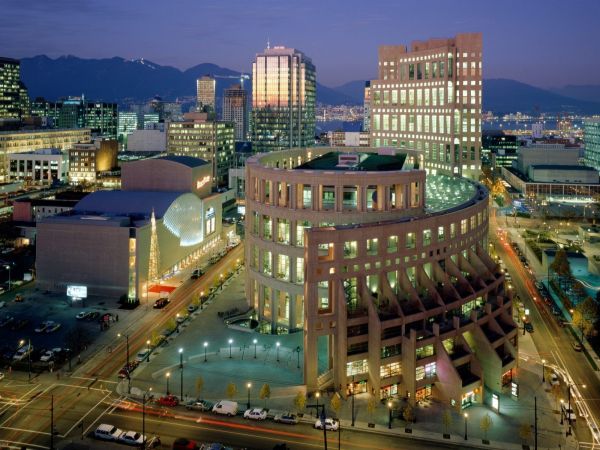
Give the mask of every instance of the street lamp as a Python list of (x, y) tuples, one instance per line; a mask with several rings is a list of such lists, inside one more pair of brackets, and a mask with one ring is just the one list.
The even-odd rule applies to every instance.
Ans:
[(392, 427), (392, 403), (390, 400), (387, 404), (389, 413), (388, 428), (389, 429), (393, 428)]
[(143, 416), (142, 425), (142, 450), (146, 449), (146, 442), (147, 440), (145, 434), (145, 408), (146, 402), (150, 396), (149, 394), (152, 390), (151, 386), (148, 391), (143, 394), (142, 409)]
[(560, 424), (563, 425), (563, 419), (564, 413), (563, 415), (564, 404), (564, 400), (562, 399), (560, 399), (561, 407), (561, 412), (560, 410), (561, 416)]
[(351, 426), (354, 427), (355, 425), (355, 398), (354, 400), (355, 394), (355, 375), (352, 375), (352, 382), (351, 386), (352, 386), (351, 392), (352, 398), (352, 409), (351, 420), (352, 418)]
[(229, 357), (231, 360), (232, 356), (232, 349), (233, 339), (229, 339), (228, 341), (229, 345)]
[(8, 271), (8, 291), (12, 290), (11, 289), (11, 268), (9, 264), (8, 264), (4, 266)]
[(247, 397), (248, 395), (247, 404), (247, 409), (250, 409), (250, 392), (252, 385), (249, 381), (247, 384)]
[(207, 350), (208, 342), (204, 342), (203, 344), (204, 350), (204, 362), (207, 362)]
[[(32, 352), (30, 339), (28, 337), (27, 341), (28, 361), (28, 382), (31, 382), (31, 354)], [(19, 346), (22, 347), (24, 346), (26, 341), (24, 339), (19, 341)]]
[(468, 439), (467, 430), (467, 425), (468, 413), (465, 412), (464, 415), (464, 440), (466, 440)]
[(568, 391), (568, 408), (566, 414), (569, 427), (569, 428), (567, 432), (567, 436), (568, 436), (572, 434), (571, 423), (572, 425), (571, 412), (571, 387), (577, 386), (581, 386), (585, 389), (587, 387), (586, 384), (579, 384), (573, 383), (567, 385)]
[[(125, 335), (126, 341), (126, 365), (128, 369), (129, 367), (129, 338), (128, 334)], [(123, 335), (120, 333), (118, 333), (116, 337), (121, 338)]]
[(315, 394), (316, 402), (316, 409), (318, 415), (319, 407), (319, 403), (320, 393), (318, 390)]
[(166, 394), (169, 395), (169, 384), (170, 372), (167, 372), (166, 375)]
[(146, 341), (147, 347), (147, 362), (150, 362), (150, 347), (151, 341), (149, 340)]
[(276, 342), (276, 348), (277, 358), (277, 362), (279, 362), (279, 354), (280, 342)]
[(525, 335), (526, 331), (525, 326), (525, 322), (527, 318), (526, 316), (523, 316), (522, 321), (523, 319), (523, 335)]
[(542, 382), (545, 382), (545, 363), (546, 363), (545, 359), (543, 359), (541, 360), (542, 364)]
[(183, 348), (179, 348), (180, 362), (180, 367), (179, 365), (180, 371), (180, 400), (183, 401)]
[(253, 339), (254, 349), (254, 359), (258, 358), (257, 357), (257, 339)]

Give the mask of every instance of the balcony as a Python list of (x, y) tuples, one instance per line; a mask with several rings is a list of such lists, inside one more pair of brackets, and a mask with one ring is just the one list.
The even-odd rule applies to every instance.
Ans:
[(470, 354), (462, 345), (456, 345), (449, 354), (450, 359), (453, 361), (457, 360), (461, 358)]
[(455, 367), (462, 381), (462, 386), (465, 387), (474, 383), (480, 381), (480, 377), (472, 373), (469, 364), (465, 364), (461, 366)]
[(490, 329), (490, 327), (486, 325), (487, 326), (482, 326), (481, 329), (491, 344), (495, 343), (498, 340), (503, 337), (502, 335)]

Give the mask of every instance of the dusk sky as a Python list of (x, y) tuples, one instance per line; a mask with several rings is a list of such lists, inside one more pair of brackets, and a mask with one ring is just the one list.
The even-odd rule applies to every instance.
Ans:
[(325, 85), (335, 86), (351, 80), (372, 78), (376, 75), (377, 47), (381, 44), (404, 44), (433, 37), (448, 37), (460, 32), (484, 32), (484, 78), (511, 78), (542, 87), (550, 87), (568, 84), (600, 84), (600, 26), (600, 0), (499, 0), (438, 0), (416, 1), (390, 0), (138, 0), (0, 0), (0, 55), (18, 58), (44, 54), (54, 57), (69, 54), (86, 58), (103, 58), (117, 56), (128, 58), (143, 57), (156, 63), (184, 69), (203, 62), (210, 62), (235, 70), (249, 71), (254, 54), (264, 48), (268, 40), (274, 45), (285, 45), (303, 50), (316, 63), (318, 80)]

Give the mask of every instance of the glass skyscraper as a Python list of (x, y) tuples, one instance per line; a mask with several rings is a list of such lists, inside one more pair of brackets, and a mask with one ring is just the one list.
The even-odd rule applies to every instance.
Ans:
[(223, 121), (234, 122), (235, 132), (235, 141), (246, 141), (248, 133), (248, 104), (247, 93), (239, 83), (233, 86), (226, 89), (225, 88), (223, 100)]
[(296, 49), (276, 46), (256, 55), (253, 65), (252, 120), (252, 143), (254, 152), (267, 152), (296, 147), (314, 146), (315, 120), (316, 71), (311, 59)]
[(20, 80), (20, 61), (13, 59), (0, 57), (0, 119), (19, 119), (28, 113), (29, 101), (25, 86)]
[(600, 171), (600, 120), (587, 120), (584, 124), (584, 133), (585, 155), (584, 160), (586, 166), (592, 167)]

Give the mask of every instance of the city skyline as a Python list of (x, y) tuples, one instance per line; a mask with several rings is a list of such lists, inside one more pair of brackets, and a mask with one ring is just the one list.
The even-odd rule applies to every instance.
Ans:
[[(153, 2), (142, 4), (136, 0), (121, 6), (112, 1), (90, 1), (83, 3), (64, 0), (48, 5), (38, 2), (26, 7), (19, 2), (9, 1), (2, 7), (6, 21), (0, 33), (6, 57), (22, 58), (42, 54), (54, 57), (71, 54), (86, 58), (104, 58), (116, 56), (147, 59), (162, 65), (170, 65), (184, 69), (204, 61), (249, 73), (253, 56), (269, 43), (296, 48), (310, 55), (319, 70), (319, 82), (333, 87), (358, 79), (373, 79), (376, 75), (376, 48), (384, 44), (409, 44), (413, 41), (455, 34), (460, 31), (483, 32), (484, 60), (484, 78), (511, 78), (542, 87), (555, 87), (570, 84), (595, 84), (598, 62), (586, 56), (594, 54), (594, 44), (599, 37), (593, 23), (600, 6), (590, 0), (576, 1), (575, 7), (557, 2), (506, 2), (504, 8), (493, 8), (489, 5), (464, 0), (458, 7), (438, 1), (425, 5), (400, 5), (385, 1), (367, 5), (351, 0), (341, 9), (338, 2), (319, 4), (311, 0), (295, 5), (282, 5), (270, 0), (259, 0), (249, 9), (237, 0), (201, 6), (184, 1), (175, 9)], [(162, 17), (170, 17), (160, 28), (146, 25), (155, 21), (162, 21)], [(548, 32), (568, 26), (570, 32), (565, 34)], [(205, 19), (200, 29), (195, 19), (200, 13)], [(74, 39), (82, 33), (87, 34), (88, 39)], [(434, 17), (429, 14), (433, 10), (437, 11)]]

